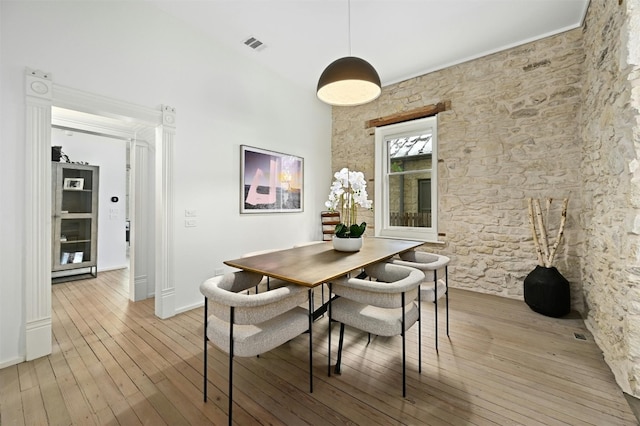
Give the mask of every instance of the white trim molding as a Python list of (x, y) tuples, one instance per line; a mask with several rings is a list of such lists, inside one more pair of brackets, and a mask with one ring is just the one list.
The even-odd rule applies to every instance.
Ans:
[(130, 284), (130, 301), (140, 301), (151, 297), (155, 294), (154, 279), (154, 253), (155, 241), (154, 232), (155, 228), (154, 224), (153, 185), (155, 178), (153, 146), (145, 141), (135, 140), (130, 150), (131, 156), (130, 160), (132, 165), (130, 177), (131, 196), (130, 203), (133, 207), (130, 212), (130, 240), (132, 244), (130, 252), (130, 263), (133, 267), (130, 279), (134, 282)]
[(173, 191), (173, 149), (175, 134), (175, 109), (165, 105), (162, 109), (162, 125), (157, 128), (156, 165), (156, 218), (163, 217), (164, 221), (156, 221), (156, 260), (165, 259), (156, 264), (156, 280), (155, 307), (156, 315), (163, 319), (175, 315), (175, 290), (173, 260), (173, 242), (174, 238), (173, 229), (174, 218)]
[(52, 348), (51, 301), (51, 135), (52, 80), (50, 75), (41, 71), (27, 69), (25, 78), (26, 116), (25, 151), (26, 151), (25, 178), (26, 185), (25, 192), (25, 241), (22, 266), (25, 283), (25, 356), (27, 361), (49, 354)]
[[(410, 121), (393, 124), (375, 128), (375, 197), (376, 207), (374, 211), (375, 223), (375, 235), (380, 237), (406, 239), (438, 243), (438, 154), (437, 115), (430, 116)], [(417, 172), (424, 174), (429, 174), (431, 181), (431, 223), (430, 227), (395, 225), (391, 224), (390, 216), (391, 200), (394, 196), (391, 190), (391, 175), (410, 175)], [(431, 133), (431, 162), (430, 169), (411, 170), (402, 170), (398, 172), (391, 169), (391, 165), (388, 142), (395, 139), (417, 136)]]

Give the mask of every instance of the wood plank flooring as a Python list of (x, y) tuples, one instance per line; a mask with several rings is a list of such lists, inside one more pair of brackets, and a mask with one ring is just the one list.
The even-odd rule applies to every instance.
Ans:
[[(304, 334), (271, 352), (252, 358), (236, 358), (234, 370), (234, 421), (240, 425), (632, 425), (638, 424), (589, 332), (579, 318), (553, 319), (533, 313), (523, 302), (451, 288), (450, 304), (451, 338), (446, 338), (443, 305), (440, 311), (440, 353), (434, 351), (433, 304), (423, 304), (423, 362), (421, 375), (417, 368), (417, 325), (407, 333), (407, 399), (401, 396), (401, 338), (375, 338), (367, 345), (367, 334), (347, 328), (341, 375), (327, 376), (327, 318), (322, 318), (314, 324), (314, 393), (308, 393), (308, 335)], [(202, 401), (202, 307), (162, 321), (153, 315), (154, 300), (132, 303), (127, 300), (127, 269), (100, 273), (98, 278), (53, 285), (53, 351), (52, 355), (0, 370), (0, 425), (223, 425), (227, 423), (227, 355), (211, 346), (209, 352), (209, 402)], [(338, 339), (338, 326), (333, 327), (334, 363)], [(586, 341), (575, 339), (574, 332), (586, 336)]]

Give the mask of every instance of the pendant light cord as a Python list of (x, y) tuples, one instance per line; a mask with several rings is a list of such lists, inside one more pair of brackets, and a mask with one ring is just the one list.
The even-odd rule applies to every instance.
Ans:
[(351, 11), (350, 0), (348, 0), (348, 34), (349, 52), (349, 56), (352, 56), (351, 43)]

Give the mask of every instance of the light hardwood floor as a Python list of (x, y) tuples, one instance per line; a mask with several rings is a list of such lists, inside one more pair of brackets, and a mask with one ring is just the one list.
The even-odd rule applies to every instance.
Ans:
[[(450, 296), (451, 335), (448, 341), (442, 320), (439, 355), (433, 348), (433, 304), (423, 304), (423, 374), (417, 372), (416, 327), (408, 333), (407, 399), (402, 399), (400, 338), (374, 338), (368, 346), (366, 334), (347, 328), (341, 376), (327, 377), (327, 318), (319, 319), (314, 326), (314, 393), (308, 393), (308, 335), (303, 335), (273, 351), (254, 358), (235, 358), (234, 420), (241, 425), (493, 425), (636, 425), (636, 420), (592, 338), (580, 319), (553, 319), (533, 313), (523, 302), (453, 289)], [(53, 353), (49, 356), (0, 370), (0, 425), (136, 425), (226, 424), (227, 355), (212, 347), (209, 351), (209, 403), (202, 402), (202, 307), (163, 321), (153, 316), (153, 300), (134, 303), (127, 301), (126, 270), (99, 273), (99, 278), (53, 285)], [(584, 334), (586, 341), (575, 339), (574, 333)], [(337, 326), (331, 343), (337, 344)]]

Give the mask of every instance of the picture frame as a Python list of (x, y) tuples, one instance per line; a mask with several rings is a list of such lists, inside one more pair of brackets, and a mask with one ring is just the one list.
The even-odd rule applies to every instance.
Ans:
[(84, 261), (83, 257), (83, 252), (79, 251), (81, 252), (62, 252), (61, 255), (61, 259), (60, 263), (61, 265), (81, 263)]
[(302, 212), (304, 200), (304, 159), (298, 156), (257, 148), (241, 144), (240, 209), (241, 214)]
[(84, 188), (84, 178), (64, 178), (63, 185), (63, 189), (66, 190), (83, 190)]
[(70, 256), (71, 263), (82, 263), (83, 261), (83, 252), (75, 252), (72, 257)]

